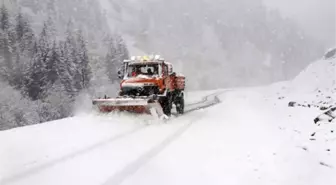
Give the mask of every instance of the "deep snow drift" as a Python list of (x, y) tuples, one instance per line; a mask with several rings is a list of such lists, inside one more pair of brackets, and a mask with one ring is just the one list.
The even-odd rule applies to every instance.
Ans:
[[(313, 121), (316, 116), (324, 112), (316, 107), (287, 107), (290, 101), (311, 104), (335, 105), (335, 60), (321, 60), (310, 66), (290, 82), (283, 82), (266, 87), (244, 88), (222, 92), (218, 97), (221, 103), (211, 107), (194, 111), (180, 117), (176, 117), (165, 123), (148, 121), (146, 116), (113, 115), (101, 116), (91, 114), (42, 124), (0, 132), (0, 184), (34, 185), (39, 184), (79, 184), (83, 185), (118, 184), (130, 185), (137, 184), (213, 184), (257, 184), (330, 185), (336, 184), (336, 136), (334, 132), (335, 122), (324, 122), (318, 127)], [(195, 103), (212, 92), (187, 93), (188, 103)]]

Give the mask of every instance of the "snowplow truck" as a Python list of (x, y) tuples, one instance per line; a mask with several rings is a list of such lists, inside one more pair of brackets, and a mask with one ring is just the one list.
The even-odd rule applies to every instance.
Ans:
[(175, 105), (177, 114), (184, 114), (184, 101), (185, 79), (184, 75), (179, 75), (174, 72), (172, 64), (165, 61), (166, 60), (158, 55), (153, 56), (132, 57), (130, 60), (125, 60), (123, 63), (122, 69), (118, 71), (118, 75), (121, 80), (120, 85), (120, 90), (116, 98), (111, 98), (107, 97), (95, 99), (92, 101), (93, 105), (97, 107), (100, 112), (107, 113), (117, 111), (123, 111), (141, 114), (146, 113), (161, 118), (163, 116), (168, 117), (172, 114), (173, 105)]

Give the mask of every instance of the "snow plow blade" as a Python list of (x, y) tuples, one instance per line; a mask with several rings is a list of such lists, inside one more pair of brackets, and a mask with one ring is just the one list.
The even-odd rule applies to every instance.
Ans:
[(162, 108), (159, 102), (155, 100), (145, 99), (127, 99), (119, 98), (121, 99), (116, 98), (118, 99), (96, 99), (92, 101), (93, 105), (96, 106), (101, 113), (120, 112), (128, 112), (138, 114), (150, 114), (155, 117), (160, 118), (164, 117), (165, 116), (163, 112)]

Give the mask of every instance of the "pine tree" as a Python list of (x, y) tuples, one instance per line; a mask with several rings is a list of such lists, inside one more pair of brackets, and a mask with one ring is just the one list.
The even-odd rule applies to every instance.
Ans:
[(12, 85), (13, 84), (13, 80), (11, 78), (13, 71), (13, 56), (14, 50), (13, 45), (14, 37), (13, 31), (11, 28), (11, 24), (9, 14), (7, 9), (3, 4), (0, 10), (0, 73), (2, 78), (7, 81)]
[(15, 61), (13, 67), (13, 86), (17, 89), (22, 89), (27, 72), (28, 73), (27, 69), (31, 68), (30, 67), (30, 59), (32, 58), (33, 54), (33, 44), (35, 37), (33, 31), (30, 26), (29, 21), (25, 18), (21, 12), (20, 12), (16, 15), (15, 20)]
[[(23, 13), (22, 15), (21, 10), (16, 16), (15, 21), (16, 21), (15, 25), (16, 41), (21, 44), (24, 39), (24, 37), (26, 33), (27, 29), (26, 31), (26, 20), (24, 20)], [(25, 48), (24, 44), (22, 47), (20, 44), (20, 51), (23, 51)]]
[(69, 94), (74, 97), (81, 91), (88, 88), (90, 84), (90, 80), (92, 75), (91, 70), (89, 63), (89, 58), (88, 53), (87, 44), (82, 32), (80, 30), (74, 33), (73, 25), (71, 21), (69, 21), (66, 33), (66, 38), (65, 42), (61, 42), (60, 45), (61, 56), (60, 57), (60, 65), (58, 66), (61, 78), (61, 81), (65, 86)]
[(116, 41), (112, 38), (109, 39), (108, 52), (105, 58), (106, 68), (106, 72), (108, 77), (112, 83), (116, 82), (118, 80), (117, 76), (118, 66), (119, 68), (118, 61), (117, 50), (115, 42)]
[(37, 43), (35, 43), (34, 48), (34, 55), (32, 59), (32, 65), (30, 71), (30, 77), (28, 80), (27, 88), (30, 99), (36, 100), (45, 98), (47, 88), (51, 86), (56, 79), (51, 78), (56, 78), (55, 75), (56, 71), (56, 67), (55, 63), (58, 61), (53, 56), (53, 45), (49, 39), (50, 37), (48, 27), (49, 26), (45, 23), (40, 35), (39, 34), (39, 39)]
[(76, 75), (74, 75), (79, 77), (74, 79), (76, 79), (78, 84), (77, 89), (80, 91), (88, 88), (90, 84), (90, 80), (92, 75), (91, 69), (89, 63), (89, 59), (88, 55), (87, 44), (85, 38), (84, 38), (81, 30), (80, 29), (77, 33), (76, 41), (77, 49), (77, 60), (76, 66), (77, 64), (76, 70), (77, 68)]
[(22, 126), (34, 124), (38, 123), (37, 120), (37, 115), (35, 109), (35, 104), (22, 96), (21, 93), (13, 88), (7, 83), (0, 81), (0, 95), (1, 99), (0, 104), (0, 130), (3, 130)]
[(54, 0), (48, 0), (47, 5), (47, 9), (48, 15), (49, 15), (51, 19), (56, 20), (57, 20), (58, 17), (57, 12), (56, 5), (56, 1)]
[(35, 53), (32, 59), (32, 63), (33, 63), (29, 70), (29, 77), (26, 82), (25, 91), (32, 100), (38, 100), (44, 98), (44, 93), (46, 89), (47, 83), (46, 70), (46, 66), (47, 66), (44, 60), (43, 59), (43, 50), (42, 50), (40, 45), (36, 42), (34, 46)]
[(73, 102), (67, 94), (63, 84), (62, 84), (60, 80), (57, 80), (49, 90), (48, 88), (48, 97), (46, 98), (46, 102), (51, 105), (51, 109), (48, 111), (51, 113), (47, 119), (52, 120), (64, 118), (70, 116), (71, 114), (72, 107), (71, 106)]
[(117, 55), (119, 59), (118, 60), (122, 63), (124, 60), (129, 58), (129, 52), (127, 48), (126, 44), (124, 40), (120, 35), (116, 35), (115, 42), (117, 50)]
[(80, 78), (76, 79), (77, 71), (77, 67), (78, 62), (76, 46), (76, 39), (73, 33), (74, 28), (73, 27), (73, 22), (69, 21), (66, 32), (66, 37), (63, 48), (63, 57), (63, 61), (62, 62), (64, 66), (63, 67), (68, 76), (66, 78), (64, 82), (67, 87), (66, 89), (68, 89), (68, 93), (73, 97), (75, 97), (78, 93), (79, 87), (78, 82)]
[(59, 62), (56, 65), (57, 73), (59, 77), (60, 81), (64, 87), (64, 89), (69, 96), (71, 96), (73, 91), (72, 81), (73, 81), (71, 74), (71, 68), (72, 68), (68, 60), (68, 46), (65, 41), (60, 41), (58, 45), (59, 58)]
[(10, 19), (8, 10), (3, 3), (2, 6), (0, 8), (0, 29), (4, 31), (8, 31), (10, 28)]
[(47, 28), (48, 33), (47, 33), (49, 37), (49, 40), (52, 42), (56, 40), (57, 38), (57, 32), (54, 19), (52, 16), (49, 16), (46, 22), (44, 23), (46, 24), (48, 29)]
[(50, 28), (47, 22), (46, 22), (42, 30), (38, 43), (38, 50), (39, 48), (38, 56), (41, 61), (45, 67), (45, 78), (46, 82), (48, 85), (52, 85), (53, 81), (55, 81), (55, 79), (50, 79), (53, 78), (56, 70), (55, 67), (56, 58), (51, 56), (54, 54), (53, 49), (53, 42), (50, 40), (51, 36)]
[(16, 36), (15, 39), (19, 44), (20, 42), (20, 50), (21, 52), (26, 50), (28, 53), (26, 54), (30, 54), (29, 56), (31, 57), (31, 52), (35, 37), (35, 35), (33, 30), (31, 27), (29, 20), (23, 15), (21, 11), (19, 11), (15, 18), (16, 23), (15, 24), (15, 32)]
[(105, 58), (106, 68), (106, 72), (109, 78), (113, 83), (119, 80), (118, 78), (118, 74), (117, 73), (120, 68), (122, 65), (124, 60), (129, 58), (129, 53), (126, 45), (124, 41), (120, 35), (115, 35), (114, 37), (110, 37), (108, 47), (108, 52)]
[(60, 55), (59, 51), (57, 47), (56, 41), (53, 41), (53, 46), (52, 46), (49, 60), (47, 64), (47, 77), (49, 85), (51, 86), (59, 79), (59, 75), (57, 71), (57, 65), (60, 61)]

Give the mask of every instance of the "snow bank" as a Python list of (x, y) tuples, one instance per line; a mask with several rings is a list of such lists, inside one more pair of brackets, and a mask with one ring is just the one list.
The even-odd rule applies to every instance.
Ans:
[(292, 81), (291, 85), (291, 89), (296, 92), (301, 93), (306, 93), (317, 92), (318, 90), (323, 91), (327, 93), (335, 93), (336, 91), (336, 59), (332, 59), (330, 60), (321, 60), (311, 64), (304, 70)]
[(315, 62), (311, 64), (299, 74), (291, 81), (274, 85), (267, 89), (268, 92), (273, 91), (276, 96), (284, 99), (288, 101), (286, 102), (292, 101), (297, 102), (301, 104), (310, 105), (314, 107), (330, 107), (336, 105), (336, 58), (332, 58), (327, 60), (320, 60)]

